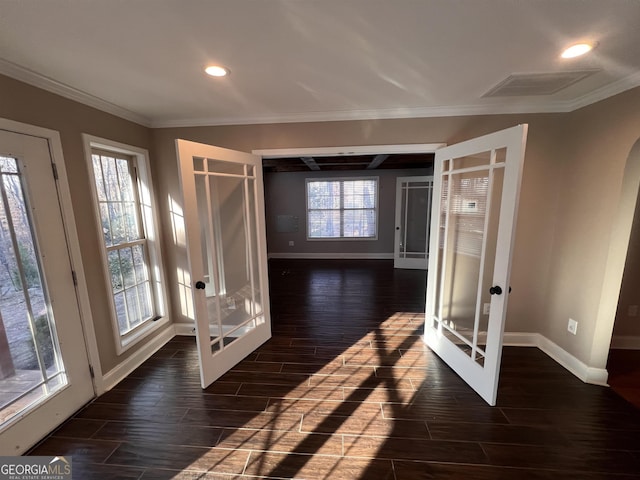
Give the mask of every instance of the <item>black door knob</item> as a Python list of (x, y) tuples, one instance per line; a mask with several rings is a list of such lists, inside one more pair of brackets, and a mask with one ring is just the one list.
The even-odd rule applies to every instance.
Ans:
[(195, 288), (198, 289), (205, 289), (206, 285), (203, 281), (197, 281), (195, 284)]
[(494, 286), (489, 289), (489, 293), (492, 295), (500, 295), (502, 294), (502, 290), (500, 286)]

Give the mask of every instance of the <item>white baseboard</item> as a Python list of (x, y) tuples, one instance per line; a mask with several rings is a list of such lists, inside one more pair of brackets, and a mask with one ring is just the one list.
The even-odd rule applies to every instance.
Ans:
[(126, 377), (175, 336), (175, 329), (173, 325), (169, 325), (166, 329), (125, 360), (105, 374), (102, 379), (102, 383), (104, 389), (103, 393), (111, 389)]
[(608, 373), (606, 369), (590, 367), (547, 338), (537, 333), (538, 337), (538, 348), (566, 369), (584, 382), (597, 385), (607, 386)]
[(195, 323), (178, 323), (174, 324), (175, 334), (181, 336), (195, 336)]
[(394, 257), (393, 253), (269, 253), (267, 258), (280, 259), (359, 259), (384, 259), (386, 260), (395, 258)]
[(529, 347), (538, 347), (537, 333), (519, 332), (505, 332), (503, 338), (503, 345), (506, 346)]
[[(608, 372), (604, 369), (590, 367), (547, 338), (542, 335), (537, 333), (519, 332), (505, 332), (503, 339), (503, 346), (536, 347), (585, 383), (607, 386)], [(480, 340), (482, 343), (482, 336)]]
[(640, 350), (640, 336), (615, 335), (612, 337), (611, 348), (614, 349)]

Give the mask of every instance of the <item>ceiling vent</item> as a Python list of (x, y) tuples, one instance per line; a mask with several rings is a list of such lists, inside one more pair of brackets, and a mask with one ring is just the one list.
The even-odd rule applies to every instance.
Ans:
[(551, 95), (597, 72), (597, 69), (589, 70), (542, 73), (516, 74), (511, 75), (483, 95), (483, 97), (527, 96)]

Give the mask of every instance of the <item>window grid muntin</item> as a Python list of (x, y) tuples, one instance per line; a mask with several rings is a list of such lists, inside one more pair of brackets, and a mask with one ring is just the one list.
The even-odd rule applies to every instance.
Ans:
[[(153, 293), (148, 242), (144, 226), (136, 163), (135, 158), (115, 152), (92, 149), (92, 160), (101, 225), (106, 219), (109, 224), (109, 239), (103, 227), (103, 240), (106, 252), (107, 267), (111, 281), (111, 300), (113, 304), (120, 337), (125, 336), (156, 317), (156, 300)], [(116, 189), (118, 199), (110, 199), (107, 181), (105, 177), (105, 159), (112, 159), (114, 164), (115, 182), (112, 186)], [(130, 250), (132, 259), (131, 267), (134, 283), (125, 287), (126, 280), (123, 271), (122, 251)], [(113, 218), (114, 212), (109, 205), (120, 205), (123, 241), (115, 242), (113, 224), (118, 221)], [(133, 250), (136, 246), (142, 248), (143, 268), (143, 281), (138, 281)], [(111, 260), (113, 252), (117, 253), (121, 288), (114, 286), (114, 273), (112, 269)], [(126, 225), (126, 206), (133, 210), (133, 224)], [(118, 308), (118, 296), (122, 299), (122, 308)], [(136, 292), (132, 301), (129, 292)], [(122, 178), (125, 171), (129, 175), (127, 179)], [(124, 163), (127, 167), (124, 172), (121, 167)], [(106, 208), (107, 218), (102, 214)], [(129, 182), (124, 187), (122, 182)]]

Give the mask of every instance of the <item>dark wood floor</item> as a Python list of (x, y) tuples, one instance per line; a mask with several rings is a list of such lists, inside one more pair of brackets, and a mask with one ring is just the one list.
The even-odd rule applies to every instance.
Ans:
[(607, 367), (609, 374), (608, 382), (613, 390), (635, 406), (640, 409), (640, 350), (626, 350), (614, 349), (610, 351)]
[(331, 479), (588, 479), (640, 479), (640, 412), (609, 389), (584, 384), (535, 348), (505, 348), (497, 407), (489, 407), (441, 361), (423, 347), (421, 336), (425, 272), (394, 270), (390, 262), (339, 262), (273, 261), (270, 268), (274, 337), (205, 391), (200, 390), (194, 338), (176, 337), (114, 389), (91, 403), (30, 453), (72, 455), (76, 479), (211, 479), (235, 477)]

